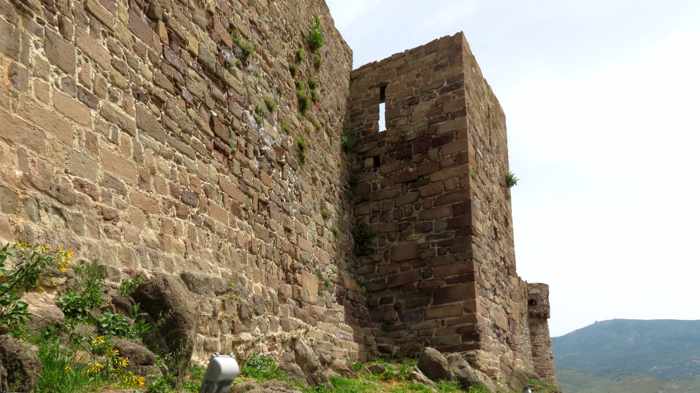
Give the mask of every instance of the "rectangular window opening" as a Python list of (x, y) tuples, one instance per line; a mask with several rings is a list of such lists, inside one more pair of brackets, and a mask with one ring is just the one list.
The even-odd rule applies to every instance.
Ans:
[(386, 85), (382, 85), (380, 88), (380, 92), (379, 115), (379, 120), (378, 127), (380, 133), (386, 131)]

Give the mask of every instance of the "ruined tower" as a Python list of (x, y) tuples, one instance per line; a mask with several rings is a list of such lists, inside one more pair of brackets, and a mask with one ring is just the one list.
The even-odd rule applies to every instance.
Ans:
[[(355, 178), (354, 204), (356, 220), (371, 241), (358, 263), (358, 274), (366, 290), (372, 329), (380, 352), (399, 355), (412, 355), (425, 346), (435, 347), (443, 351), (467, 353), (479, 368), (494, 378), (505, 380), (516, 370), (533, 370), (527, 307), (528, 286), (516, 274), (509, 186), (506, 182), (508, 163), (505, 117), (497, 99), (484, 79), (464, 37), (460, 33), (361, 67), (352, 73), (347, 126), (359, 139), (353, 171)], [(540, 314), (537, 325), (546, 324), (546, 317)], [(387, 127), (380, 129), (380, 117)]]

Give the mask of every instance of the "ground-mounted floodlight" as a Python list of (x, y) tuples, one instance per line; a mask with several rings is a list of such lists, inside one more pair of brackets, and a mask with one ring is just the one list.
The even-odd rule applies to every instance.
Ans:
[(217, 353), (210, 358), (208, 366), (204, 376), (201, 388), (200, 393), (229, 393), (232, 382), (240, 373), (240, 369), (238, 363), (233, 355), (221, 355)]
[(523, 393), (534, 393), (532, 389), (529, 385), (528, 385), (523, 388)]

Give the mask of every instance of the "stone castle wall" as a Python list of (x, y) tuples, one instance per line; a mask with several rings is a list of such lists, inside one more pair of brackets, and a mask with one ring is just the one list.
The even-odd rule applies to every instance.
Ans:
[[(109, 265), (114, 281), (128, 271), (163, 272), (182, 276), (198, 300), (199, 314), (196, 354), (201, 358), (214, 351), (284, 351), (290, 338), (302, 336), (328, 361), (358, 359), (362, 337), (352, 329), (349, 309), (363, 309), (362, 295), (345, 284), (344, 263), (351, 246), (349, 209), (345, 196), (345, 167), (339, 146), (351, 68), (352, 53), (334, 26), (325, 2), (318, 0), (286, 2), (147, 0), (0, 0), (0, 235), (1, 239), (65, 245), (75, 249), (79, 257)], [(318, 62), (307, 47), (305, 59), (294, 59), (316, 15), (324, 25), (326, 40)], [(294, 82), (316, 81), (319, 100), (301, 116)], [(246, 59), (246, 44), (255, 49)], [(298, 142), (304, 138), (303, 155)]]
[[(516, 370), (533, 371), (533, 360), (547, 359), (546, 318), (527, 313), (528, 287), (515, 272), (509, 192), (503, 181), (508, 168), (505, 120), (497, 100), (485, 82), (462, 34), (442, 39), (351, 72), (352, 53), (336, 29), (323, 0), (275, 1), (215, 0), (0, 0), (0, 240), (58, 244), (73, 248), (81, 259), (98, 261), (108, 266), (113, 283), (129, 274), (162, 272), (182, 277), (198, 307), (196, 357), (201, 361), (211, 352), (272, 353), (293, 363), (293, 341), (302, 338), (318, 353), (324, 366), (342, 369), (350, 362), (382, 354), (411, 355), (427, 345), (467, 354), (476, 366), (501, 382)], [(326, 42), (316, 57), (304, 41), (316, 15), (324, 26)], [(359, 257), (352, 254), (363, 224), (374, 234)], [(388, 123), (387, 132), (377, 132), (378, 106), (384, 91)], [(360, 139), (350, 153), (341, 152), (342, 138), (353, 133)], [(297, 91), (314, 99), (303, 115)], [(546, 374), (554, 367), (536, 369)]]
[[(528, 286), (516, 273), (509, 188), (506, 184), (508, 162), (505, 117), (498, 101), (485, 80), (463, 35), (458, 33), (366, 66), (352, 72), (347, 129), (359, 137), (352, 173), (357, 182), (353, 196), (357, 225), (367, 226), (376, 237), (372, 239), (371, 251), (357, 260), (357, 275), (366, 289), (371, 329), (379, 351), (387, 354), (412, 355), (427, 345), (446, 352), (461, 352), (493, 380), (506, 383), (515, 375), (535, 372), (533, 360), (546, 352), (545, 347), (532, 348), (528, 310)], [(380, 106), (384, 101), (386, 114), (386, 131), (379, 131)], [(534, 326), (541, 333), (541, 322)]]
[[(376, 235), (370, 255), (359, 258), (357, 270), (367, 292), (374, 333), (380, 351), (392, 354), (414, 354), (427, 345), (446, 351), (463, 351), (479, 348), (479, 339), (476, 328), (476, 296), (469, 238), (469, 200), (467, 158), (468, 145), (464, 74), (461, 60), (463, 39), (461, 35), (446, 37), (379, 62), (367, 65), (352, 72), (348, 131), (359, 136), (353, 175), (358, 179), (354, 194), (355, 213), (358, 225), (368, 225)], [(387, 131), (378, 132), (380, 94), (385, 92)]]
[(529, 326), (533, 363), (537, 375), (544, 380), (554, 385), (558, 384), (556, 376), (554, 360), (552, 350), (551, 338), (548, 325), (548, 320), (550, 316), (549, 293), (549, 285), (537, 283), (539, 284), (528, 284), (528, 300)]

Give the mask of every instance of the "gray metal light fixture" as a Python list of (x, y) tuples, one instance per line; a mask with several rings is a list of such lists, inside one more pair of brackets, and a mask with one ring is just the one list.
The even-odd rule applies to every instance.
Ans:
[(228, 393), (234, 380), (240, 373), (240, 369), (238, 363), (233, 355), (222, 355), (215, 353), (210, 359), (207, 369), (205, 373), (200, 391), (200, 393)]

